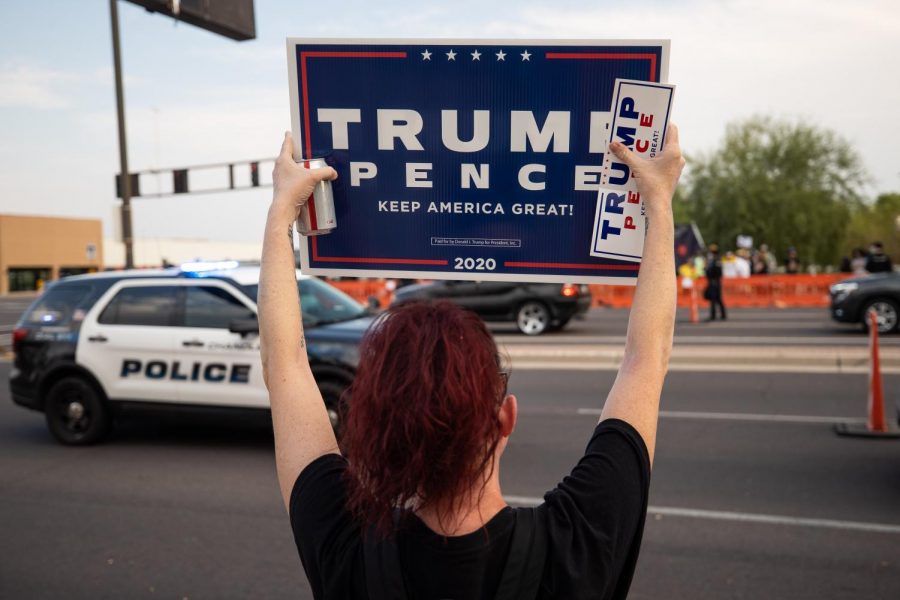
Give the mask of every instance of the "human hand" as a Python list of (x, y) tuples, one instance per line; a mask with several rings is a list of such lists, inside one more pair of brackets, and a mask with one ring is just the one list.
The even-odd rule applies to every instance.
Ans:
[(316, 185), (323, 180), (333, 180), (337, 178), (337, 172), (331, 167), (307, 169), (293, 160), (293, 142), (290, 132), (286, 132), (280, 153), (276, 160), (273, 172), (273, 201), (270, 210), (270, 214), (274, 213), (280, 218), (292, 223), (297, 217), (300, 210), (306, 203), (312, 194)]
[(640, 158), (620, 142), (612, 142), (609, 147), (613, 154), (622, 162), (628, 166), (636, 180), (638, 191), (645, 202), (645, 206), (649, 210), (662, 207), (670, 208), (672, 199), (685, 162), (680, 149), (678, 129), (674, 124), (669, 124), (663, 151), (651, 159)]

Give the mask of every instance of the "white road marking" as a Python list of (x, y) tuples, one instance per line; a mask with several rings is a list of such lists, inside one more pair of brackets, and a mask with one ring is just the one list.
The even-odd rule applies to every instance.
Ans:
[[(661, 410), (658, 415), (662, 418), (711, 420), (736, 421), (775, 422), (814, 424), (829, 424), (849, 422), (865, 422), (864, 418), (848, 417), (838, 417), (803, 415), (790, 415), (718, 412), (690, 411), (671, 411)], [(580, 415), (600, 416), (602, 409), (596, 408), (579, 408), (576, 412)]]
[[(870, 371), (866, 366), (808, 365), (742, 364), (704, 363), (684, 364), (670, 363), (668, 368), (669, 372), (720, 372), (753, 373), (793, 373), (816, 374), (866, 374)], [(513, 369), (520, 370), (573, 371), (618, 371), (618, 363), (586, 362), (558, 362), (517, 359), (513, 358)], [(882, 365), (881, 371), (883, 375), (895, 375), (900, 374), (900, 367), (889, 367)]]
[[(650, 505), (647, 514), (662, 517), (677, 517), (777, 525), (847, 530), (892, 534), (900, 534), (900, 525), (880, 523), (814, 518), (795, 517), (726, 511), (654, 506)], [(504, 499), (510, 504), (524, 506), (537, 506), (543, 502), (543, 498), (522, 496), (508, 496)]]

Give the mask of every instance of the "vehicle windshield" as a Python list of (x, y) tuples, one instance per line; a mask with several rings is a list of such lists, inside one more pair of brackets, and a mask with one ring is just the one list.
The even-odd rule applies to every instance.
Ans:
[[(298, 284), (304, 325), (310, 326), (334, 323), (351, 320), (365, 316), (367, 312), (365, 308), (343, 292), (318, 279), (311, 278), (300, 280)], [(258, 293), (258, 284), (244, 286), (245, 291), (256, 302)]]
[(52, 287), (39, 297), (26, 313), (22, 321), (24, 325), (60, 326), (69, 324), (75, 315), (76, 321), (83, 317), (85, 307), (81, 306), (88, 297), (93, 289), (88, 284), (76, 285), (70, 284), (61, 286), (57, 285)]

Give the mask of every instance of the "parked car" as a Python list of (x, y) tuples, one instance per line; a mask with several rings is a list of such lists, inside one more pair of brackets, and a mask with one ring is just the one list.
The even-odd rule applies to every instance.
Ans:
[(900, 322), (900, 273), (894, 272), (857, 277), (844, 280), (830, 286), (831, 304), (831, 315), (834, 320), (847, 323), (861, 323), (864, 329), (868, 328), (867, 314), (869, 310), (875, 310), (878, 321), (878, 332), (884, 334), (896, 331)]
[[(53, 284), (28, 307), (13, 332), (14, 363), (9, 382), (13, 402), (24, 407), (44, 412), (49, 430), (61, 443), (75, 445), (97, 442), (106, 435), (116, 414), (132, 409), (213, 409), (268, 410), (269, 402), (261, 371), (256, 301), (260, 267), (197, 263), (182, 268), (114, 272), (70, 277)], [(359, 358), (358, 345), (371, 320), (366, 309), (333, 286), (297, 272), (309, 361), (334, 427), (339, 428), (339, 399), (353, 379)]]
[(474, 311), (486, 321), (501, 322), (514, 322), (522, 333), (529, 335), (538, 335), (548, 331), (557, 331), (565, 327), (573, 317), (585, 313), (591, 305), (591, 296), (588, 286), (582, 285), (547, 283), (523, 283), (499, 281), (482, 282), (470, 281), (436, 281), (399, 288), (395, 294), (394, 303), (405, 302), (417, 299), (446, 299)]

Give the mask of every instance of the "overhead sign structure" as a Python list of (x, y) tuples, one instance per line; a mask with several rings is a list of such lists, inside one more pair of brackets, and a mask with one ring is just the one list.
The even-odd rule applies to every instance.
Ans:
[(337, 227), (328, 235), (301, 238), (301, 270), (313, 274), (382, 277), (604, 283), (634, 283), (640, 263), (607, 255), (597, 256), (593, 228), (612, 116), (610, 112), (617, 79), (664, 83), (668, 68), (668, 41), (368, 40), (289, 39), (287, 44), (295, 159), (324, 158), (340, 175), (333, 185)]
[(127, 0), (143, 7), (148, 11), (160, 13), (220, 35), (239, 41), (256, 39), (254, 5), (254, 0), (216, 0), (212, 2), (208, 0)]

